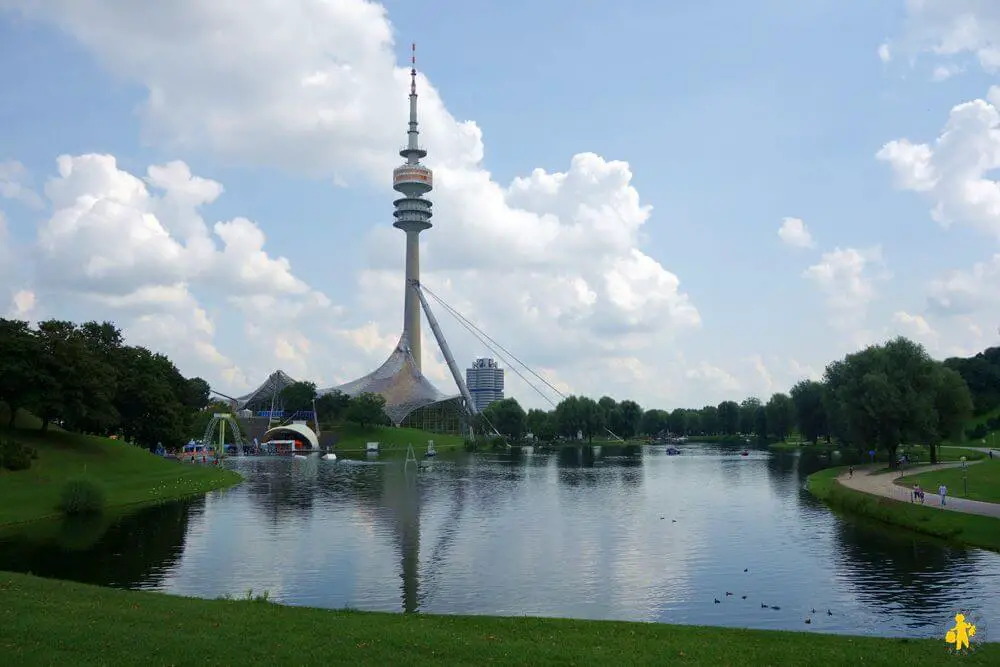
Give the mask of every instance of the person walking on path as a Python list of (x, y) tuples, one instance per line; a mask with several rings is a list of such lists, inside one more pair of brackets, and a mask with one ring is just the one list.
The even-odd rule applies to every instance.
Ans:
[(946, 500), (947, 488), (944, 484), (940, 484), (938, 491), (940, 496), (941, 502), (941, 506), (946, 506)]
[(853, 476), (854, 468), (853, 465), (849, 466), (849, 477), (852, 478), (853, 478)]

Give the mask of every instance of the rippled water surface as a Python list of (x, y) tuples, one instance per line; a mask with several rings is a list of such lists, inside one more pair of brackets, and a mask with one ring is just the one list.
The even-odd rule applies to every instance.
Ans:
[(148, 509), (107, 526), (101, 523), (32, 527), (27, 534), (0, 538), (0, 568), (116, 586), (152, 589), (203, 597), (266, 591), (285, 604), (371, 610), (578, 617), (906, 636), (942, 636), (953, 613), (964, 608), (976, 615), (982, 633), (1000, 613), (1000, 555), (953, 548), (911, 534), (841, 519), (803, 490), (805, 476), (825, 463), (795, 455), (757, 452), (746, 458), (709, 445), (689, 445), (681, 456), (667, 457), (661, 448), (578, 448), (549, 453), (480, 454), (421, 462), (419, 471), (395, 461), (383, 464), (305, 459), (231, 459), (228, 464), (248, 477), (244, 485), (197, 500)]

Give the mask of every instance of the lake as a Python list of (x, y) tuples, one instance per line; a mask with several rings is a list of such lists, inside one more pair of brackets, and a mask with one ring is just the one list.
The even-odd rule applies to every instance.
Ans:
[(157, 590), (206, 598), (265, 591), (278, 603), (319, 607), (456, 614), (534, 615), (915, 637), (942, 637), (957, 610), (968, 610), (985, 633), (990, 618), (1000, 618), (1000, 554), (951, 547), (913, 534), (838, 516), (804, 490), (805, 476), (830, 462), (813, 454), (754, 452), (743, 458), (727, 447), (688, 443), (680, 456), (666, 456), (663, 447), (584, 447), (542, 452), (459, 454), (413, 464), (278, 458), (231, 458), (225, 464), (247, 476), (245, 484), (195, 500), (149, 508), (117, 520), (35, 525), (25, 534), (0, 536), (0, 568), (111, 586)]

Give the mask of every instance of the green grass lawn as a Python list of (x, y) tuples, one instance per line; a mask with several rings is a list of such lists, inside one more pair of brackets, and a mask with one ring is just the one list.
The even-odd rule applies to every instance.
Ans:
[(932, 665), (958, 658), (963, 665), (1000, 664), (1000, 644), (982, 644), (962, 659), (950, 655), (944, 639), (912, 640), (869, 638), (811, 633), (764, 631), (691, 626), (513, 617), (411, 615), (323, 610), (250, 601), (200, 600), (154, 593), (123, 591), (0, 572), (0, 643), (8, 664), (113, 665), (485, 665), (778, 665)]
[(435, 433), (414, 429), (376, 426), (362, 429), (359, 425), (348, 423), (333, 429), (338, 439), (334, 448), (336, 452), (364, 451), (367, 442), (380, 442), (380, 451), (397, 450), (405, 451), (408, 444), (412, 444), (416, 453), (419, 455), (426, 450), (428, 440), (433, 440), (438, 451), (463, 450), (464, 438), (458, 435)]
[(989, 517), (945, 511), (917, 504), (902, 502), (850, 489), (837, 482), (836, 477), (847, 468), (843, 467), (831, 468), (814, 473), (807, 478), (807, 487), (810, 492), (833, 507), (849, 514), (855, 514), (953, 542), (1000, 552), (1000, 519)]
[(905, 476), (894, 483), (898, 485), (911, 487), (916, 484), (929, 492), (935, 492), (939, 485), (943, 483), (947, 486), (949, 496), (964, 498), (987, 502), (1000, 503), (1000, 459), (985, 460), (969, 466), (966, 471), (968, 484), (968, 495), (963, 492), (963, 472), (960, 467)]
[(220, 468), (182, 463), (161, 458), (143, 449), (115, 440), (54, 430), (46, 434), (37, 430), (38, 422), (28, 415), (18, 421), (19, 428), (11, 431), (6, 428), (7, 420), (1, 415), (3, 425), (0, 429), (0, 437), (13, 439), (36, 448), (39, 455), (28, 471), (0, 471), (0, 526), (40, 519), (58, 514), (57, 505), (62, 487), (67, 480), (82, 477), (95, 481), (105, 489), (108, 507), (115, 507), (168, 500), (205, 492), (238, 483), (242, 478), (237, 473)]

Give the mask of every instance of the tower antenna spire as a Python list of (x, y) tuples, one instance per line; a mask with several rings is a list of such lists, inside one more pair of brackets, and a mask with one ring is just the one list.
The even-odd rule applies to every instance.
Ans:
[(411, 95), (416, 95), (416, 44), (414, 41), (411, 45)]

